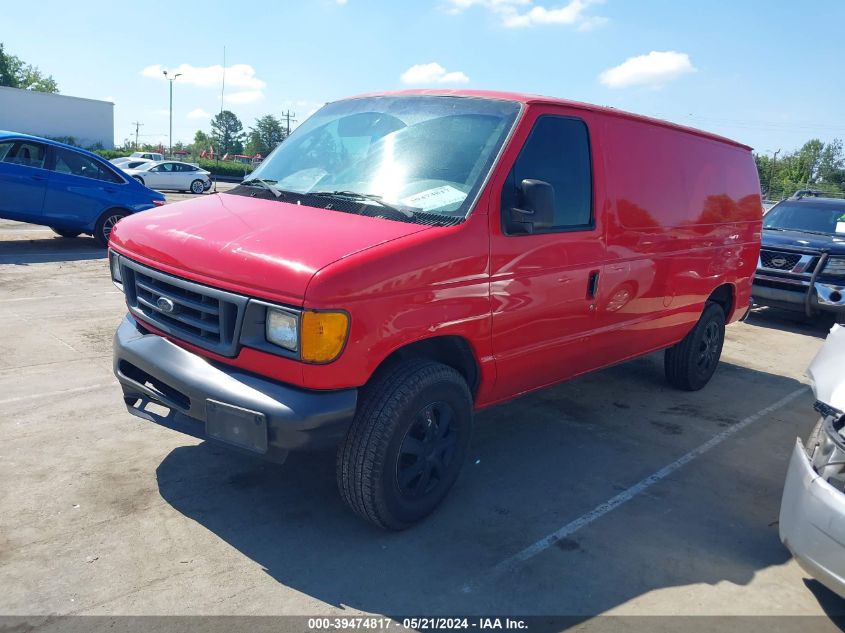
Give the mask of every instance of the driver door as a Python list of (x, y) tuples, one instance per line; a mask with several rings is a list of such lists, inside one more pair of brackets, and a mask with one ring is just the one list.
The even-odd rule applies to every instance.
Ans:
[[(595, 333), (599, 283), (605, 252), (602, 218), (596, 201), (603, 199), (603, 175), (600, 161), (596, 160), (597, 124), (589, 112), (550, 107), (533, 108), (514, 143), (520, 149), (495, 187), (491, 206), (491, 263), (492, 341), (497, 370), (497, 389), (503, 397), (511, 397), (579, 374), (601, 365), (601, 359), (591, 352)], [(554, 223), (550, 228), (530, 231), (513, 220), (520, 218), (511, 209), (522, 207), (521, 184), (524, 179), (541, 180), (554, 188)]]
[(156, 189), (179, 189), (177, 181), (178, 175), (174, 171), (175, 164), (171, 163), (160, 163), (147, 172), (149, 177), (145, 178), (145, 183), (149, 188)]

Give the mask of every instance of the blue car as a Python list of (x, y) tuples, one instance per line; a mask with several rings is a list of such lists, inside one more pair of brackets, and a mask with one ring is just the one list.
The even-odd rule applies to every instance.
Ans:
[(28, 135), (0, 131), (0, 218), (49, 226), (58, 235), (70, 238), (84, 233), (92, 235), (102, 247), (107, 245), (111, 229), (122, 217), (164, 204), (164, 194), (149, 189), (124, 173), (96, 154), (57, 142)]

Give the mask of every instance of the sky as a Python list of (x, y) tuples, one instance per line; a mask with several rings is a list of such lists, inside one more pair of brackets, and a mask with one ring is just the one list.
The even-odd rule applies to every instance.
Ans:
[(173, 83), (173, 141), (190, 142), (198, 128), (209, 132), (211, 115), (220, 110), (224, 49), (226, 65), (224, 103), (248, 128), (262, 114), (296, 113), (294, 127), (326, 102), (359, 93), (415, 87), (437, 87), (505, 90), (554, 96), (624, 109), (715, 132), (753, 146), (759, 153), (788, 152), (814, 137), (826, 141), (845, 137), (845, 37), (845, 1), (733, 0), (321, 0), (229, 2), (99, 2), (66, 3), (41, 0), (36, 15), (27, 2), (4, 2), (0, 18), (0, 39), (7, 50), (56, 78), (62, 94), (114, 101), (116, 144), (135, 136), (135, 122), (140, 122), (141, 142), (168, 143), (168, 85), (162, 70), (182, 74)]

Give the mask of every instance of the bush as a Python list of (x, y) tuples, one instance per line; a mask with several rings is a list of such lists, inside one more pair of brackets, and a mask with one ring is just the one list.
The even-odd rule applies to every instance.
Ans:
[(252, 165), (239, 163), (232, 161), (218, 161), (200, 158), (197, 163), (201, 168), (210, 172), (214, 175), (242, 178), (253, 170)]
[(132, 151), (112, 150), (107, 150), (99, 149), (94, 152), (100, 156), (108, 160), (121, 157), (128, 156)]

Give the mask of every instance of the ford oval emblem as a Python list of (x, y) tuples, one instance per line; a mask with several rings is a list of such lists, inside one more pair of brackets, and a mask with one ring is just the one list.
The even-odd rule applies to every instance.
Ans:
[(175, 305), (173, 301), (165, 297), (159, 297), (156, 302), (156, 305), (161, 312), (168, 314), (173, 313), (175, 309)]

